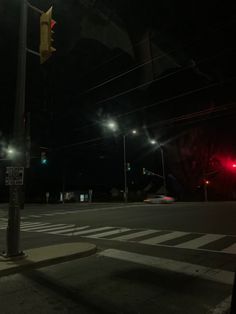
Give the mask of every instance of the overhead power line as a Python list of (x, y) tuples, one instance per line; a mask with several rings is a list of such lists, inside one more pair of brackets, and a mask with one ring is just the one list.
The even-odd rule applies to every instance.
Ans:
[[(219, 106), (218, 107), (210, 108), (195, 112), (188, 114), (183, 115), (160, 121), (153, 123), (148, 124), (145, 126), (151, 128), (149, 127), (157, 126), (161, 127), (165, 126), (166, 127), (172, 123), (182, 122), (185, 121), (189, 121), (195, 118), (200, 118), (205, 116), (209, 116), (207, 119), (211, 119), (219, 117), (216, 115), (210, 117), (211, 114), (226, 112), (224, 113), (231, 112), (228, 110), (235, 109), (236, 109), (236, 102), (228, 104)], [(105, 139), (109, 138), (108, 136), (104, 136), (102, 137), (98, 137), (87, 140), (65, 145), (55, 148), (55, 150), (59, 150), (69, 148), (75, 147), (81, 145), (97, 142)]]
[[(130, 73), (146, 65), (164, 57), (169, 57), (169, 55), (179, 50), (179, 48), (174, 48), (160, 55), (155, 56), (144, 62), (136, 66), (132, 67), (126, 71), (123, 72), (115, 75), (108, 79), (90, 88), (89, 88), (80, 94), (79, 96), (82, 96), (98, 88), (108, 84), (109, 83)], [(231, 20), (225, 23), (221, 24), (218, 24), (215, 28), (211, 30), (211, 33), (217, 31), (219, 31), (222, 27), (227, 25), (233, 21)], [(201, 38), (197, 38), (187, 43), (182, 44), (185, 48), (192, 45), (193, 44), (203, 39)], [(139, 42), (137, 45), (139, 45), (147, 40), (147, 38), (144, 40)], [(108, 61), (104, 62), (104, 64), (109, 63), (109, 59)], [(113, 60), (117, 58), (115, 58), (110, 59)]]
[(220, 52), (215, 55), (205, 58), (197, 62), (194, 66), (191, 64), (181, 68), (173, 72), (166, 74), (160, 76), (156, 78), (146, 82), (138, 85), (134, 87), (123, 91), (107, 98), (106, 98), (94, 103), (94, 105), (98, 105), (119, 97), (130, 93), (138, 89), (142, 89), (142, 88), (147, 86), (155, 82), (165, 79), (174, 75), (185, 71), (196, 67), (196, 66), (200, 64), (208, 61), (218, 57), (227, 51), (228, 53), (229, 49), (227, 49), (222, 52)]

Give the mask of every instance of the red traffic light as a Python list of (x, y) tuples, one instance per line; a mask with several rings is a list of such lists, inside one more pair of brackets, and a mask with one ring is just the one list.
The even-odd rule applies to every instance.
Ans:
[(55, 26), (56, 22), (56, 21), (52, 19), (51, 20), (51, 24), (50, 25), (52, 30), (54, 26)]

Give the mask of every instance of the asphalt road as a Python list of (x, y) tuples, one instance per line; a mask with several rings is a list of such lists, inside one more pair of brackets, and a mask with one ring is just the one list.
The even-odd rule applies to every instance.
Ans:
[[(28, 248), (40, 247), (57, 243), (79, 241), (95, 243), (98, 248), (98, 254), (83, 259), (43, 268), (23, 274), (0, 278), (0, 296), (3, 313), (138, 313), (194, 313), (224, 313), (229, 306), (236, 260), (236, 203), (178, 203), (169, 205), (121, 204), (76, 204), (54, 205), (28, 205), (21, 211), (22, 217), (21, 248), (27, 252)], [(6, 208), (3, 204), (0, 208), (0, 248), (5, 249), (5, 231), (7, 215)], [(17, 310), (19, 304), (21, 312)]]

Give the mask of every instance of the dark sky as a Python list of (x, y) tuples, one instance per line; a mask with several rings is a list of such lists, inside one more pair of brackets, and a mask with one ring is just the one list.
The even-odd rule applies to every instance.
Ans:
[[(32, 155), (39, 156), (41, 146), (47, 146), (50, 155), (49, 172), (57, 183), (65, 165), (71, 185), (105, 185), (110, 186), (122, 184), (122, 134), (134, 127), (140, 130), (138, 139), (128, 138), (127, 155), (135, 169), (132, 175), (135, 181), (139, 182), (138, 176), (143, 166), (149, 167), (158, 172), (160, 168), (160, 159), (158, 150), (154, 152), (149, 149), (148, 140), (153, 137), (165, 143), (168, 172), (174, 174), (182, 184), (196, 186), (202, 176), (203, 168), (210, 167), (204, 156), (208, 154), (209, 158), (227, 156), (236, 160), (235, 144), (235, 83), (236, 63), (235, 59), (236, 17), (235, 3), (217, 1), (176, 1), (172, 0), (154, 1), (117, 0), (113, 1), (97, 0), (57, 0), (53, 1), (31, 0), (32, 4), (45, 11), (53, 4), (53, 17), (57, 22), (55, 27), (54, 42), (57, 51), (49, 61), (40, 66), (37, 56), (28, 55), (27, 66), (26, 111), (31, 112), (31, 125)], [(1, 103), (0, 114), (1, 124), (0, 131), (2, 142), (11, 141), (15, 97), (19, 1), (2, 0), (0, 9), (1, 48)], [(28, 37), (28, 47), (37, 50), (39, 37), (38, 14), (29, 10)], [(102, 124), (108, 118), (115, 118), (120, 126), (116, 135), (109, 133)], [(35, 158), (32, 172), (41, 167)], [(202, 157), (202, 163), (194, 171), (193, 166)], [(195, 150), (203, 152), (196, 156)]]

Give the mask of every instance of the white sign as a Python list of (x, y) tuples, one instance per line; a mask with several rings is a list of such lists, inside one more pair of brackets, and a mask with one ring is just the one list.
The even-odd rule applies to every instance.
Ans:
[(23, 185), (24, 173), (24, 167), (7, 167), (6, 169), (6, 173), (5, 184), (8, 185)]

